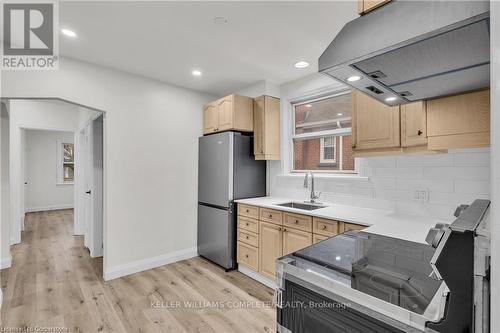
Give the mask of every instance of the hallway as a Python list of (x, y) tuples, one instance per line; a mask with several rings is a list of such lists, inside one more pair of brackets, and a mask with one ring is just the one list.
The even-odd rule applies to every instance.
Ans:
[[(226, 273), (218, 267), (203, 259), (198, 257), (106, 282), (102, 281), (102, 258), (92, 259), (83, 245), (83, 236), (73, 236), (73, 210), (60, 210), (26, 214), (26, 229), (22, 235), (22, 243), (12, 247), (13, 267), (1, 271), (1, 285), (4, 295), (1, 313), (1, 327), (58, 327), (60, 332), (239, 332), (274, 332), (275, 309), (269, 305), (272, 299), (273, 291), (236, 271)], [(216, 306), (205, 306), (209, 302), (218, 302)]]

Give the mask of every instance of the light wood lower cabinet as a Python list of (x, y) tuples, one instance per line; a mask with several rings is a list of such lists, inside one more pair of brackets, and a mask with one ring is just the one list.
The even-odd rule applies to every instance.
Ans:
[(275, 224), (263, 222), (261, 220), (259, 231), (259, 253), (260, 251), (259, 260), (260, 258), (259, 272), (271, 278), (275, 277), (276, 266), (275, 262), (278, 257), (282, 256), (283, 241), (282, 232), (282, 227)]
[(321, 241), (329, 238), (330, 237), (322, 235), (314, 234), (313, 235), (313, 244), (315, 244)]
[(258, 272), (259, 268), (259, 261), (258, 248), (249, 245), (241, 242), (237, 242), (237, 262), (246, 266)]
[[(237, 262), (269, 278), (275, 279), (276, 259), (284, 255), (291, 253), (348, 230), (360, 230), (366, 227), (357, 224), (340, 222), (333, 220), (315, 217), (272, 209), (242, 204), (238, 204), (237, 235)], [(258, 220), (253, 217), (258, 217)]]
[(312, 233), (299, 230), (296, 230), (292, 228), (288, 228), (284, 227), (283, 230), (283, 246), (282, 255), (286, 255), (306, 247), (312, 244)]

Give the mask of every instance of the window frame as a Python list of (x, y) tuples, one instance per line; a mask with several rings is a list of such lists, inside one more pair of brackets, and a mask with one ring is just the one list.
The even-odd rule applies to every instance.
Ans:
[[(290, 169), (290, 173), (295, 174), (307, 173), (309, 170), (299, 170), (295, 169), (294, 156), (294, 142), (298, 140), (314, 139), (319, 138), (319, 139), (331, 136), (338, 136), (342, 139), (343, 136), (352, 135), (352, 114), (351, 117), (351, 127), (340, 128), (309, 133), (296, 134), (295, 117), (295, 107), (336, 97), (352, 93), (350, 89), (341, 89), (343, 90), (332, 91), (328, 93), (315, 96), (310, 96), (306, 98), (290, 100), (290, 105), (291, 115), (290, 119), (291, 133), (288, 143)], [(328, 174), (334, 175), (339, 174), (348, 174), (355, 175), (359, 174), (356, 159), (354, 159), (354, 170), (311, 170), (315, 173)], [(342, 156), (340, 156), (339, 167), (342, 168)], [(321, 162), (321, 156), (324, 149), (320, 149), (320, 164)], [(320, 140), (320, 147), (324, 141)], [(342, 154), (342, 149), (340, 149), (340, 153)]]
[[(74, 168), (74, 173), (75, 171), (75, 147), (74, 143), (69, 142), (65, 142), (61, 139), (57, 139), (56, 141), (57, 147), (57, 185), (74, 185), (75, 179), (75, 174), (73, 174), (73, 180), (71, 181), (65, 181), (64, 178), (64, 165), (67, 164), (72, 164)], [(65, 144), (69, 144), (73, 145), (73, 162), (65, 162), (64, 159), (64, 151), (63, 147)]]
[[(333, 136), (333, 141), (332, 139), (333, 143), (331, 146), (330, 145), (326, 146), (325, 143), (326, 139), (330, 137), (324, 137), (320, 138), (320, 164), (333, 164), (337, 163), (337, 151), (336, 138), (337, 137)], [(329, 148), (333, 147), (334, 154), (333, 155), (333, 159), (329, 159), (325, 158), (325, 148)]]

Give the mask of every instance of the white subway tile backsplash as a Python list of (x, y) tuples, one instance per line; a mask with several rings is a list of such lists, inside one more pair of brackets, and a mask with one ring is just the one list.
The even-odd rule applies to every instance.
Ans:
[(432, 180), (453, 180), (457, 179), (468, 180), (479, 180), (488, 181), (490, 174), (490, 167), (424, 167), (424, 178)]
[(414, 190), (418, 188), (425, 188), (431, 191), (437, 191), (449, 193), (450, 192), (454, 192), (454, 182), (451, 180), (428, 180), (424, 179), (416, 180), (402, 179), (398, 179), (396, 186), (398, 190)]
[(485, 167), (490, 165), (490, 154), (487, 152), (483, 152), (481, 153), (460, 153), (452, 154), (454, 157), (454, 166), (480, 166)]
[[(399, 213), (448, 219), (452, 217), (457, 205), (471, 202), (475, 199), (482, 198), (489, 199), (490, 185), (489, 149), (461, 149), (445, 154), (398, 156), (359, 158), (357, 164), (360, 175), (368, 178), (334, 178), (316, 177), (316, 190), (322, 192), (320, 200), (361, 207), (374, 208), (393, 210)], [(279, 169), (273, 168), (271, 176), (271, 195), (287, 197), (298, 200), (306, 200), (309, 195), (309, 190), (303, 188), (303, 177), (281, 175), (272, 177)], [(413, 201), (414, 189), (429, 189), (429, 202), (424, 202)]]
[(489, 195), (490, 193), (490, 182), (486, 181), (479, 181), (459, 180), (455, 180), (455, 184), (454, 189), (455, 187), (455, 192), (460, 193), (465, 193), (478, 194)]

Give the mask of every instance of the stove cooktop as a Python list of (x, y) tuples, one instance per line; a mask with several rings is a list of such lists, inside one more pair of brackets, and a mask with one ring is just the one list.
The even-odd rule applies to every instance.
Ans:
[(432, 270), (430, 262), (435, 250), (432, 246), (359, 231), (350, 231), (330, 238), (293, 253), (294, 265), (313, 273), (320, 274), (362, 292), (420, 314), (424, 313), (442, 282), (430, 276)]

